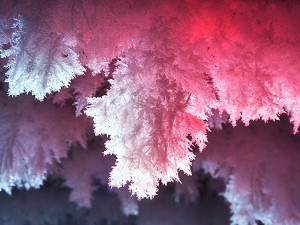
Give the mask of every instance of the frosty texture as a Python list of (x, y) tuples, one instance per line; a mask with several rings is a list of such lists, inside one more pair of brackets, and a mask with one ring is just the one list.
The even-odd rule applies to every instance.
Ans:
[[(86, 131), (84, 125), (73, 135), (73, 127), (78, 123), (62, 119), (56, 111), (44, 118), (38, 110), (47, 111), (48, 105), (54, 104), (58, 107), (71, 107), (79, 120), (88, 117), (93, 120), (95, 135), (109, 135), (104, 154), (116, 155), (116, 161), (109, 176), (109, 185), (116, 187), (128, 186), (130, 191), (139, 198), (152, 198), (156, 195), (159, 182), (166, 184), (171, 181), (179, 181), (179, 170), (191, 176), (191, 166), (195, 156), (190, 145), (197, 145), (201, 151), (206, 147), (208, 127), (220, 129), (227, 119), (234, 127), (239, 119), (247, 126), (254, 120), (278, 120), (282, 113), (288, 114), (296, 134), (300, 123), (300, 63), (300, 4), (295, 1), (230, 1), (189, 0), (101, 1), (57, 0), (53, 1), (39, 0), (17, 1), (1, 0), (0, 5), (0, 42), (1, 70), (2, 91), (7, 91), (9, 96), (17, 96), (23, 93), (31, 94), (38, 100), (47, 102), (36, 107), (23, 103), (23, 96), (17, 97), (18, 105), (9, 107), (15, 101), (7, 97), (9, 108), (3, 110), (3, 124), (2, 133), (3, 145), (1, 153), (3, 177), (2, 188), (9, 191), (12, 185), (21, 186), (19, 180), (25, 181), (25, 186), (39, 186), (47, 171), (44, 164), (65, 156), (70, 146), (65, 147), (64, 140), (75, 144)], [(242, 223), (253, 222), (256, 216), (268, 225), (278, 211), (269, 210), (268, 201), (263, 209), (255, 208), (257, 215), (239, 221), (238, 215), (251, 215), (253, 208), (233, 204), (233, 221)], [(65, 169), (66, 184), (73, 188), (72, 199), (88, 207), (93, 189), (90, 184), (83, 187), (87, 194), (79, 193), (69, 169)], [(225, 196), (231, 203), (243, 201), (243, 189), (236, 186), (238, 182), (249, 190), (248, 180), (240, 181), (237, 174), (228, 184)], [(47, 130), (48, 122), (57, 114), (57, 120), (68, 121), (59, 132), (48, 130), (49, 138), (40, 151), (39, 126), (44, 123)], [(37, 124), (31, 125), (23, 114), (23, 106)], [(36, 157), (43, 153), (41, 169), (36, 164)], [(14, 160), (8, 160), (12, 154), (24, 155), (25, 165), (21, 156)], [(299, 221), (299, 215), (283, 214), (295, 221)], [(127, 199), (132, 205), (131, 212), (136, 213), (134, 200)], [(280, 163), (287, 164), (289, 160), (289, 153), (287, 158), (282, 157)], [(267, 195), (276, 195), (276, 184)], [(11, 144), (23, 137), (21, 146)], [(264, 160), (272, 165), (266, 153)], [(126, 195), (120, 194), (120, 198), (126, 201)], [(231, 156), (239, 153), (235, 148)], [(232, 193), (240, 195), (235, 199)], [(37, 131), (39, 135), (29, 135)], [(94, 174), (95, 167), (89, 169)], [(50, 158), (51, 151), (56, 152)], [(236, 164), (228, 160), (228, 164)]]

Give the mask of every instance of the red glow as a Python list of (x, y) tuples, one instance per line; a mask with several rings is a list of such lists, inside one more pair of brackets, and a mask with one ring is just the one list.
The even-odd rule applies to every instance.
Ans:
[[(44, 105), (60, 104), (76, 110), (76, 116), (90, 117), (94, 124), (87, 129), (73, 129), (65, 147), (58, 147), (66, 142), (55, 135), (55, 127), (48, 131), (51, 121), (37, 113), (34, 101), (30, 97), (27, 103), (8, 105), (13, 101), (1, 95), (8, 106), (2, 112), (6, 119), (13, 110), (23, 115), (7, 124), (18, 124), (19, 128), (13, 133), (3, 137), (3, 143), (9, 143), (4, 152), (21, 157), (13, 162), (21, 161), (20, 166), (14, 167), (14, 163), (7, 162), (8, 157), (3, 152), (3, 165), (11, 165), (11, 169), (3, 166), (5, 176), (0, 176), (0, 184), (9, 192), (14, 185), (23, 185), (25, 179), (27, 186), (37, 186), (41, 184), (48, 169), (46, 164), (65, 156), (70, 146), (78, 142), (85, 146), (86, 137), (93, 128), (96, 135), (108, 135), (105, 153), (115, 155), (117, 159), (109, 178), (109, 185), (116, 187), (128, 185), (130, 191), (139, 198), (154, 197), (157, 193), (159, 184), (180, 180), (179, 171), (192, 175), (192, 162), (197, 154), (189, 148), (195, 142), (201, 151), (206, 147), (207, 133), (210, 129), (222, 129), (222, 124), (229, 122), (234, 126), (240, 121), (247, 126), (254, 120), (278, 120), (283, 113), (288, 113), (296, 134), (300, 125), (300, 4), (296, 1), (281, 1), (277, 0), (261, 1), (226, 0), (222, 1), (199, 0), (143, 0), (86, 1), (70, 0), (45, 1), (31, 0), (0, 0), (0, 43), (1, 65), (6, 64), (5, 69), (1, 70), (7, 84), (1, 86), (11, 97), (30, 93), (38, 100), (48, 102)], [(278, 163), (271, 154), (262, 155), (262, 150), (251, 156), (256, 149), (250, 149), (243, 154), (248, 159), (239, 164), (237, 145), (225, 152), (219, 150), (226, 145), (220, 144), (216, 155), (222, 155), (219, 160), (207, 162), (206, 169), (217, 168), (212, 174), (226, 166), (231, 169), (219, 175), (228, 182), (225, 196), (234, 207), (236, 219), (245, 212), (258, 211), (259, 216), (267, 211), (276, 219), (278, 214), (288, 217), (296, 213), (281, 212), (278, 205), (272, 204), (294, 188), (277, 186), (284, 178), (272, 179), (276, 185), (266, 186), (272, 182), (262, 175), (277, 168), (278, 175), (284, 171), (277, 165), (289, 164), (283, 177), (295, 177), (289, 171), (299, 171), (299, 165), (291, 163), (298, 157), (281, 157)], [(35, 134), (36, 130), (47, 130), (47, 141), (43, 152), (38, 149), (43, 138)], [(73, 199), (83, 199), (86, 205), (91, 201), (78, 192)], [(40, 177), (37, 182), (32, 182), (27, 170)], [(279, 150), (271, 142), (267, 145), (259, 148)], [(242, 203), (245, 199), (249, 199), (249, 209)], [(10, 126), (0, 121), (3, 130)], [(24, 147), (20, 148), (18, 143), (29, 143)], [(75, 124), (71, 120), (66, 129)], [(34, 152), (42, 152), (39, 159)], [(35, 162), (46, 162), (38, 167)], [(264, 203), (261, 208), (257, 206), (260, 201)], [(23, 159), (30, 163), (26, 168)], [(250, 135), (245, 135), (240, 139), (244, 140)], [(280, 149), (288, 151), (283, 144)], [(191, 140), (185, 138), (189, 133)], [(221, 167), (218, 161), (224, 161)], [(42, 113), (45, 106), (41, 106)]]

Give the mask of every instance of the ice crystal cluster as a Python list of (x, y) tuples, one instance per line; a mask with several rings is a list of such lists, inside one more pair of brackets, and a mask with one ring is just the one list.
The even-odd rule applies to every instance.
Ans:
[[(294, 138), (282, 136), (265, 128), (259, 131), (243, 130), (227, 137), (219, 131), (226, 122), (235, 127), (240, 122), (247, 126), (256, 120), (268, 121), (279, 120), (281, 114), (287, 114), (293, 126), (290, 136), (297, 133), (300, 121), (300, 3), (296, 1), (190, 0), (83, 0), (0, 0), (0, 73), (1, 77), (0, 110), (0, 189), (9, 193), (13, 187), (39, 188), (48, 176), (64, 178), (64, 184), (72, 189), (70, 200), (77, 202), (79, 206), (90, 206), (93, 192), (101, 185), (109, 185), (121, 200), (125, 215), (138, 214), (138, 200), (156, 196), (160, 183), (178, 182), (175, 191), (175, 200), (185, 196), (186, 201), (194, 202), (198, 195), (196, 178), (180, 178), (181, 171), (188, 176), (200, 169), (224, 180), (226, 185), (223, 195), (231, 205), (232, 224), (255, 224), (257, 220), (267, 225), (300, 224), (300, 197), (297, 190), (300, 184), (299, 147)], [(205, 149), (210, 140), (206, 135), (212, 130), (219, 141)], [(105, 149), (101, 149), (99, 140), (95, 135), (105, 140)], [(282, 140), (294, 140), (295, 144), (286, 144)], [(242, 141), (237, 144), (234, 138)]]

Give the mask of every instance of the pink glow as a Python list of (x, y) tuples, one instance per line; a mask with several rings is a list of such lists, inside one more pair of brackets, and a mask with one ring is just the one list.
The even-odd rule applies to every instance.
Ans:
[[(3, 92), (0, 96), (0, 100), (3, 104), (2, 117), (3, 143), (1, 167), (0, 188), (10, 193), (12, 187), (39, 187), (58, 162), (73, 148), (88, 148), (90, 142), (96, 139), (95, 135), (107, 135), (104, 154), (117, 157), (114, 166), (99, 167), (99, 171), (106, 169), (108, 179), (102, 183), (119, 188), (125, 186), (139, 199), (156, 197), (159, 183), (166, 185), (170, 182), (181, 182), (179, 174), (192, 175), (196, 154), (191, 147), (197, 145), (201, 154), (210, 140), (206, 138), (211, 130), (220, 129), (227, 123), (235, 126), (241, 122), (246, 126), (257, 120), (267, 122), (280, 119), (281, 114), (287, 114), (295, 135), (300, 125), (300, 3), (296, 1), (258, 1), (226, 0), (222, 1), (198, 0), (95, 1), (59, 0), (55, 1), (21, 0), (12, 1), (4, 0), (0, 2), (0, 47), (1, 69)], [(231, 201), (230, 208), (237, 223), (252, 223), (259, 219), (267, 223), (275, 218), (279, 221), (287, 220), (286, 224), (299, 223), (300, 215), (286, 210), (294, 204), (287, 193), (293, 193), (293, 186), (281, 185), (284, 179), (294, 179), (294, 173), (299, 173), (299, 165), (293, 161), (299, 156), (279, 141), (280, 146), (274, 146), (267, 132), (260, 134), (271, 141), (268, 146), (258, 144), (260, 150), (270, 148), (281, 157), (277, 158), (243, 145), (244, 138), (237, 135), (242, 141), (228, 150), (231, 155), (219, 156), (224, 154), (219, 146), (216, 156), (198, 165), (213, 174), (222, 170), (221, 176), (226, 182), (225, 197)], [(94, 186), (89, 184), (90, 176), (105, 178), (95, 175), (95, 165), (87, 168), (86, 185), (81, 185), (72, 173), (73, 167), (61, 176), (70, 178), (65, 184), (74, 189), (71, 199), (83, 206), (89, 206)], [(122, 197), (136, 214), (136, 202), (120, 191)], [(241, 163), (236, 156), (240, 154), (239, 144), (249, 151), (241, 155), (245, 162)], [(241, 203), (244, 199), (250, 199), (251, 204), (242, 206), (234, 202)], [(69, 163), (81, 173), (80, 163)], [(60, 118), (65, 122), (63, 129), (58, 129)], [(274, 206), (283, 199), (282, 208)], [(195, 189), (191, 189), (191, 196), (197, 196)], [(271, 174), (270, 170), (276, 171), (283, 176)], [(289, 152), (290, 156), (281, 155), (282, 151)], [(25, 95), (33, 95), (38, 102)], [(86, 191), (85, 196), (77, 185)], [(275, 175), (273, 179), (264, 174)]]

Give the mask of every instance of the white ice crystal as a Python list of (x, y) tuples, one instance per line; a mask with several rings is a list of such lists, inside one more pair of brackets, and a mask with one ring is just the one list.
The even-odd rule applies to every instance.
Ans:
[(25, 18), (19, 17), (16, 21), (13, 27), (15, 30), (13, 34), (13, 42), (10, 48), (1, 52), (1, 57), (8, 57), (10, 62), (5, 66), (9, 69), (6, 73), (7, 78), (6, 80), (9, 84), (9, 95), (14, 96), (24, 93), (31, 93), (39, 100), (43, 100), (47, 95), (53, 91), (59, 91), (64, 86), (68, 86), (70, 81), (77, 75), (82, 75), (85, 70), (78, 60), (78, 55), (71, 49), (76, 46), (76, 41), (73, 40), (66, 36), (60, 35), (57, 34), (48, 30), (47, 24), (38, 24), (31, 18)]

